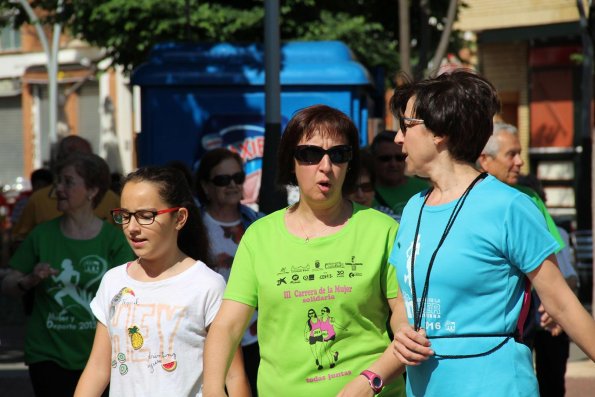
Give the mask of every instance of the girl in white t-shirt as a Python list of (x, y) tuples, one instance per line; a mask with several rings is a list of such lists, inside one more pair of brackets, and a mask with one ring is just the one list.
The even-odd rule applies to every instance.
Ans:
[[(92, 352), (74, 396), (100, 396), (109, 383), (110, 395), (150, 395), (201, 396), (203, 372), (203, 348), (208, 329), (219, 308), (225, 284), (223, 278), (207, 266), (209, 247), (206, 232), (187, 183), (179, 171), (169, 168), (146, 167), (129, 174), (124, 181), (121, 199), (122, 207), (111, 211), (115, 223), (122, 225), (124, 233), (138, 259), (113, 269), (104, 276), (96, 296), (91, 303), (92, 310), (98, 321)], [(233, 362), (233, 374), (227, 378), (228, 392), (234, 396), (249, 396), (250, 392), (240, 357)]]

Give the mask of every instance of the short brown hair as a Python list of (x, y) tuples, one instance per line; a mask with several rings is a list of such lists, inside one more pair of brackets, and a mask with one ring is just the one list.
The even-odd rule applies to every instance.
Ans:
[(325, 136), (345, 138), (352, 149), (352, 156), (344, 183), (342, 188), (343, 192), (348, 191), (356, 184), (359, 167), (359, 144), (357, 128), (348, 116), (336, 109), (325, 105), (315, 105), (301, 109), (295, 113), (287, 125), (281, 138), (278, 154), (278, 184), (283, 185), (297, 185), (294, 169), (294, 152), (302, 137), (308, 139), (318, 133)]
[(394, 94), (390, 102), (390, 107), (395, 117), (402, 118), (409, 99), (414, 98), (413, 113), (412, 117), (424, 120), (425, 126), (437, 136), (447, 137), (447, 145), (449, 153), (454, 159), (474, 164), (492, 133), (493, 125), (493, 116), (499, 109), (500, 103), (494, 86), (485, 78), (470, 70), (461, 69), (448, 74), (443, 74), (437, 77), (406, 84), (395, 89)]
[(69, 166), (73, 166), (77, 173), (84, 181), (86, 189), (97, 188), (98, 192), (93, 198), (91, 207), (96, 208), (103, 198), (109, 187), (111, 182), (110, 170), (104, 159), (97, 155), (91, 153), (73, 152), (65, 158), (60, 161), (56, 166), (56, 174), (58, 174), (65, 168)]

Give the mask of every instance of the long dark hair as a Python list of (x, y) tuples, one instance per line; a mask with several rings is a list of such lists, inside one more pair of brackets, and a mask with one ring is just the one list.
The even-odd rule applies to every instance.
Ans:
[(202, 218), (193, 198), (190, 187), (185, 177), (179, 170), (169, 167), (152, 167), (143, 167), (131, 173), (125, 178), (122, 186), (124, 186), (129, 182), (140, 182), (145, 181), (157, 185), (160, 198), (170, 207), (185, 207), (188, 211), (188, 218), (183, 228), (179, 231), (177, 243), (180, 250), (193, 259), (198, 259), (211, 266), (211, 259), (208, 236)]

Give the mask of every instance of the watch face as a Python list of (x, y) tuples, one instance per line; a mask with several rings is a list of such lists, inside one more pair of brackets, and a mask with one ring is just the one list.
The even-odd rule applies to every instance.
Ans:
[(381, 378), (377, 377), (375, 377), (371, 379), (372, 383), (375, 388), (380, 388), (382, 386), (382, 382)]

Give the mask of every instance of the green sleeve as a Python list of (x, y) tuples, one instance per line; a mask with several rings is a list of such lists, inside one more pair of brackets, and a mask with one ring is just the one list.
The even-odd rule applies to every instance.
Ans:
[(9, 266), (14, 269), (26, 274), (28, 274), (32, 272), (35, 266), (39, 261), (39, 239), (40, 235), (39, 231), (39, 227), (36, 227), (25, 239), (20, 245), (9, 261)]
[(528, 195), (538, 208), (544, 217), (548, 229), (553, 238), (555, 239), (559, 246), (559, 247), (556, 251), (556, 253), (560, 252), (566, 245), (559, 232), (554, 220), (549, 213), (545, 204), (543, 201), (535, 191), (525, 186), (515, 185), (514, 187), (518, 190)]
[[(256, 308), (258, 307), (258, 281), (256, 277), (255, 262), (253, 253), (254, 245), (252, 237), (256, 229), (253, 226), (246, 231), (240, 242), (234, 258), (228, 283), (225, 290), (223, 299), (227, 299), (237, 301)], [(271, 245), (268, 249), (276, 249)], [(264, 248), (262, 244), (258, 248)]]
[(383, 268), (382, 281), (383, 285), (382, 285), (385, 295), (387, 299), (395, 298), (398, 293), (398, 284), (395, 267), (389, 263), (389, 257), (392, 250), (393, 245), (395, 241), (398, 228), (399, 224), (395, 220), (394, 226), (390, 228), (390, 231), (388, 235), (386, 248), (385, 252), (383, 256), (383, 260), (382, 264)]

